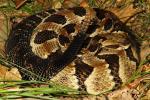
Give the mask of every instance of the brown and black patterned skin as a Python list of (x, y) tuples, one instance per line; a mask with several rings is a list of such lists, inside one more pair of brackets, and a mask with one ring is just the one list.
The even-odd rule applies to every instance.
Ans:
[(105, 92), (118, 87), (129, 79), (134, 71), (136, 70), (136, 66), (139, 61), (139, 45), (132, 31), (117, 18), (112, 12), (97, 8), (93, 8), (73, 7), (75, 8), (61, 9), (56, 10), (52, 9), (30, 16), (22, 21), (12, 29), (10, 35), (6, 44), (6, 51), (8, 55), (8, 59), (14, 63), (19, 65), (27, 70), (19, 69), (22, 74), (23, 79), (30, 80), (49, 80), (77, 89), (81, 91), (85, 91), (91, 94), (97, 94)]

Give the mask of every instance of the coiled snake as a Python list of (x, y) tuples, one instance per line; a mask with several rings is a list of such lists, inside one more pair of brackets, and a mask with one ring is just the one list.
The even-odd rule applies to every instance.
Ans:
[(73, 7), (74, 8), (62, 9), (51, 9), (36, 14), (28, 17), (16, 25), (12, 30), (7, 41), (6, 46), (6, 50), (9, 60), (16, 64), (23, 67), (29, 71), (36, 74), (37, 76), (32, 75), (26, 72), (22, 69), (19, 69), (22, 75), (23, 79), (30, 80), (51, 80), (68, 86), (82, 91), (86, 91), (91, 94), (98, 94), (118, 87), (129, 79), (134, 71), (136, 70), (136, 66), (139, 61), (139, 45), (133, 33), (124, 23), (120, 21), (118, 17), (109, 11), (97, 8), (93, 8)]

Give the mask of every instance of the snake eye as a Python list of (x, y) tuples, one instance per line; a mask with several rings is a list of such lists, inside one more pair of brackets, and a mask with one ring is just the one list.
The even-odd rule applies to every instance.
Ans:
[(112, 26), (113, 24), (113, 20), (109, 18), (110, 19), (106, 19), (106, 22), (104, 24), (104, 29), (105, 31), (109, 30)]
[(47, 30), (43, 30), (45, 31), (38, 32), (35, 38), (34, 42), (38, 44), (44, 43), (46, 41), (57, 37), (57, 34), (53, 31)]

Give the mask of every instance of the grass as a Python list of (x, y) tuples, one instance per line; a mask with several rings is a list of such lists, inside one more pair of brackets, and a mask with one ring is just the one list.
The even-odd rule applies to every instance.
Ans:
[(150, 59), (146, 59), (142, 61), (141, 61), (137, 69), (133, 74), (131, 78), (129, 79), (127, 83), (130, 83), (136, 79), (143, 77), (147, 75), (150, 75), (150, 72), (142, 72), (143, 65), (150, 63)]
[[(33, 81), (15, 80), (0, 80), (0, 82), (3, 82), (3, 84), (0, 84), (0, 94), (1, 98), (0, 99), (13, 99), (26, 98), (30, 98), (46, 100), (57, 100), (59, 96), (60, 97), (63, 96), (67, 97), (71, 97), (73, 98), (78, 97), (80, 96), (80, 92), (76, 90), (69, 88), (65, 86), (60, 85), (50, 81), (48, 82), (37, 81)], [(141, 72), (141, 66), (149, 62), (149, 60), (144, 60), (139, 66), (138, 70), (135, 72), (131, 78), (132, 79), (129, 79), (128, 83), (130, 83), (135, 80), (139, 78), (143, 77), (149, 74), (150, 74), (150, 72)], [(9, 67), (12, 66), (14, 66), (14, 64), (10, 63), (4, 59), (0, 58), (0, 63), (3, 64), (4, 64)], [(147, 84), (148, 87), (150, 84)]]
[[(1, 96), (0, 98), (3, 99), (13, 99), (22, 98), (20, 97), (25, 98), (23, 97), (28, 98), (26, 97), (31, 98), (33, 98), (47, 100), (53, 99), (51, 100), (56, 100), (57, 95), (58, 96), (62, 96), (75, 95), (79, 94), (79, 92), (77, 90), (73, 89), (70, 88), (62, 85), (57, 84), (51, 81), (44, 82), (40, 81), (33, 81), (17, 80), (9, 80), (5, 79), (7, 80), (0, 80), (0, 83), (2, 82), (4, 84), (0, 84), (0, 96)], [(1, 57), (0, 58), (0, 64), (4, 65), (8, 67), (14, 66), (18, 68), (23, 68), (19, 66), (8, 61)], [(47, 95), (48, 96), (43, 96), (43, 95)], [(33, 74), (34, 73), (30, 74), (33, 75)]]
[[(77, 94), (77, 91), (63, 86), (57, 85), (55, 85), (51, 83), (42, 82), (38, 81), (4, 81), (7, 82), (11, 82), (6, 84), (1, 84), (0, 87), (0, 94), (2, 97), (2, 99), (6, 99), (4, 98), (11, 99), (15, 99), (23, 97), (34, 98), (47, 100), (52, 99), (56, 99), (56, 96), (59, 95), (63, 96), (64, 95), (73, 94)], [(34, 85), (36, 84), (41, 85), (39, 84), (47, 85), (47, 87), (36, 87), (32, 88), (34, 87), (17, 88), (14, 89), (14, 87), (17, 87), (21, 85), (25, 85), (26, 84)], [(43, 96), (43, 95), (47, 95), (48, 96)], [(54, 96), (55, 94), (55, 98)]]

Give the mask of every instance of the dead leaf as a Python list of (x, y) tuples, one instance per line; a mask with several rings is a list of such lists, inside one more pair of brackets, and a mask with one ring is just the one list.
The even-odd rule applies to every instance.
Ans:
[(127, 6), (121, 9), (119, 8), (115, 8), (117, 7), (109, 9), (111, 11), (117, 15), (120, 19), (120, 20), (124, 22), (131, 16), (135, 15), (138, 11), (138, 9), (133, 8), (133, 5), (128, 5), (130, 6)]
[[(138, 89), (141, 84), (141, 82), (145, 81), (146, 80), (150, 80), (150, 75), (147, 75), (140, 77), (134, 80), (133, 82), (126, 85), (121, 88), (110, 93), (108, 95), (109, 100), (140, 100), (138, 99), (142, 100), (140, 99), (141, 97), (140, 93), (141, 95), (145, 90), (144, 86), (140, 88), (140, 89)], [(147, 99), (145, 100), (150, 100), (148, 99)], [(149, 94), (148, 92), (147, 94)], [(142, 88), (142, 91), (141, 89)]]
[(5, 47), (5, 43), (8, 37), (8, 35), (11, 25), (9, 21), (9, 17), (5, 14), (1, 12), (0, 13), (0, 27), (1, 25), (0, 30), (0, 55), (4, 57), (5, 55), (4, 50), (5, 52), (5, 48), (3, 47)]
[(150, 41), (145, 41), (147, 40), (143, 41), (141, 48), (141, 54), (140, 52), (141, 58), (143, 61), (149, 54), (150, 56)]
[(53, 9), (57, 8), (61, 8), (62, 7), (62, 3), (58, 0), (53, 0), (52, 3), (52, 8), (55, 8)]
[[(54, 4), (52, 2), (55, 0), (37, 0), (33, 3), (35, 3), (35, 5), (39, 5), (44, 9), (52, 8), (50, 7)], [(61, 2), (58, 0), (57, 0), (57, 1)]]
[[(108, 99), (111, 100), (135, 100), (132, 96), (132, 90), (126, 87), (121, 89), (120, 89), (113, 92), (108, 95)], [(136, 95), (139, 93), (135, 94)], [(137, 100), (137, 99), (136, 98), (136, 100)]]
[(70, 8), (75, 7), (79, 5), (80, 5), (80, 3), (84, 0), (64, 0), (63, 4), (62, 2), (62, 7), (66, 8)]
[(24, 3), (28, 0), (15, 0), (16, 9), (18, 9), (24, 4), (26, 4)]
[(13, 67), (11, 68), (5, 67), (7, 66), (0, 65), (0, 80), (21, 80), (21, 76), (17, 68)]
[(44, 4), (45, 0), (37, 0), (38, 3)]
[(82, 2), (80, 4), (81, 7), (89, 7), (88, 1), (86, 0), (82, 0)]
[(150, 100), (150, 90), (148, 90), (148, 91), (144, 97), (143, 96), (141, 100)]
[(137, 78), (131, 83), (127, 84), (127, 87), (132, 88), (137, 88), (140, 84), (142, 82), (146, 80), (150, 80), (150, 74), (146, 74), (148, 75), (145, 75), (141, 77)]
[(150, 64), (145, 64), (147, 65), (143, 65), (142, 70), (142, 71), (146, 72), (150, 72)]

